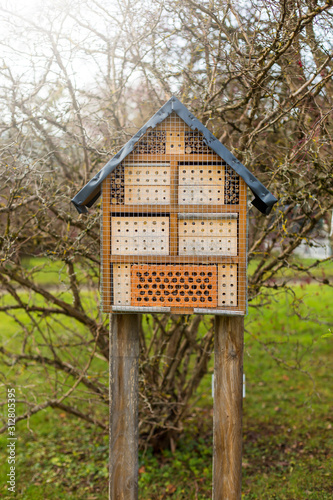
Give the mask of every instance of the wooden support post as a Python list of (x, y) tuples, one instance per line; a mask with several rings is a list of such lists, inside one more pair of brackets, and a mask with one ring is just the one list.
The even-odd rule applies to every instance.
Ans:
[(137, 500), (138, 496), (138, 372), (139, 350), (139, 314), (111, 314), (110, 319), (110, 378), (109, 382), (110, 398), (110, 411), (109, 436), (110, 450), (109, 473), (109, 500)]
[(214, 426), (213, 437), (214, 443), (213, 450), (213, 500), (241, 500), (242, 446), (242, 396), (243, 374), (243, 351), (244, 317), (222, 316), (215, 316), (215, 355), (214, 378)]

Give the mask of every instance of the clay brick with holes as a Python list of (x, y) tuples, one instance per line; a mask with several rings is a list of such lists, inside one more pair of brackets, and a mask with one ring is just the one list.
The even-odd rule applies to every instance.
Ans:
[(211, 265), (147, 265), (133, 265), (131, 269), (131, 302), (133, 306), (160, 306), (213, 308), (217, 306), (217, 265)]

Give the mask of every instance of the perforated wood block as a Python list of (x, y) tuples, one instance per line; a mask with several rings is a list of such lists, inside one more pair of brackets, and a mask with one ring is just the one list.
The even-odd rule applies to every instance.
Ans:
[(125, 177), (125, 185), (139, 185), (166, 186), (170, 185), (170, 168), (169, 164), (154, 164), (148, 165), (150, 164), (137, 163), (139, 164), (133, 164), (125, 165), (124, 175)]
[(224, 202), (224, 165), (179, 165), (179, 179), (178, 196), (179, 204), (211, 204), (222, 205)]
[(230, 220), (226, 219), (220, 220), (205, 218), (200, 219), (200, 218), (193, 219), (189, 218), (190, 219), (182, 219), (178, 221), (179, 229), (179, 236), (182, 237), (190, 237), (188, 236), (197, 237), (205, 236), (216, 237), (237, 237), (237, 219)]
[(213, 308), (217, 306), (217, 265), (211, 265), (207, 266), (201, 265), (133, 265), (131, 269), (131, 302), (133, 306), (160, 306)]
[(209, 186), (220, 186), (224, 185), (224, 165), (179, 165), (179, 185), (182, 186), (196, 185)]
[(179, 237), (179, 255), (214, 255), (237, 256), (237, 237), (221, 237), (217, 238), (205, 237)]
[(176, 130), (166, 132), (166, 154), (184, 154), (185, 150), (184, 133), (184, 131), (180, 131), (175, 129)]
[(218, 306), (232, 306), (236, 307), (238, 303), (237, 296), (238, 292), (237, 277), (237, 265), (233, 264), (218, 264)]
[(147, 216), (145, 217), (111, 217), (111, 255), (169, 255), (169, 217), (159, 217)]
[(170, 204), (170, 186), (163, 186), (159, 185), (153, 186), (141, 186), (133, 185), (129, 186), (125, 185), (125, 204), (145, 205), (156, 204)]
[(203, 204), (207, 205), (211, 204), (218, 205), (222, 205), (224, 202), (224, 198), (223, 191), (222, 187), (212, 186), (179, 186), (178, 191), (178, 196), (179, 204), (198, 205)]
[(113, 304), (116, 305), (129, 306), (131, 303), (131, 269), (129, 264), (119, 264), (121, 265), (114, 264), (112, 276), (113, 276)]

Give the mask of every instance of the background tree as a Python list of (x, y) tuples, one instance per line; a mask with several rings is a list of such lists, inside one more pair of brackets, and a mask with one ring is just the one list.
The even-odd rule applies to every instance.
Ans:
[[(289, 269), (310, 275), (319, 262), (307, 266), (294, 260), (293, 251), (305, 241), (312, 242), (318, 234), (321, 222), (328, 223), (333, 205), (332, 130), (332, 1), (255, 1), (243, 3), (218, 1), (108, 2), (89, 1), (45, 3), (37, 11), (2, 7), (3, 27), (1, 34), (2, 61), (0, 85), (2, 178), (0, 195), (1, 247), (0, 278), (3, 296), (0, 311), (15, 319), (17, 331), (4, 335), (0, 349), (3, 364), (17, 375), (20, 394), (19, 421), (47, 407), (57, 407), (107, 429), (108, 318), (98, 311), (99, 247), (99, 212), (97, 208), (82, 218), (70, 207), (69, 200), (173, 93), (280, 199), (271, 216), (264, 218), (250, 207), (249, 249), (252, 271), (249, 281), (249, 301), (256, 306), (271, 299), (270, 288), (288, 290)], [(152, 316), (143, 319), (141, 338), (141, 432), (147, 443), (162, 435), (172, 444), (190, 410), (190, 400), (206, 371), (213, 340), (211, 319)], [(27, 389), (21, 381), (23, 369), (32, 380)], [(275, 357), (278, 346), (266, 346)]]

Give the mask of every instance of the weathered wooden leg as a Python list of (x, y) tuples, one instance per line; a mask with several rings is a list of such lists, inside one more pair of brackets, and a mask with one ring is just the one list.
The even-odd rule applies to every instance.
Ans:
[(111, 314), (110, 319), (110, 378), (109, 382), (110, 398), (110, 408), (109, 439), (110, 451), (109, 474), (109, 500), (137, 500), (138, 496), (138, 372), (139, 350), (139, 314)]
[(242, 395), (243, 373), (243, 351), (244, 317), (216, 316), (215, 321), (215, 355), (214, 378), (214, 433), (213, 437), (214, 443), (213, 450), (213, 500), (241, 500), (242, 445)]

